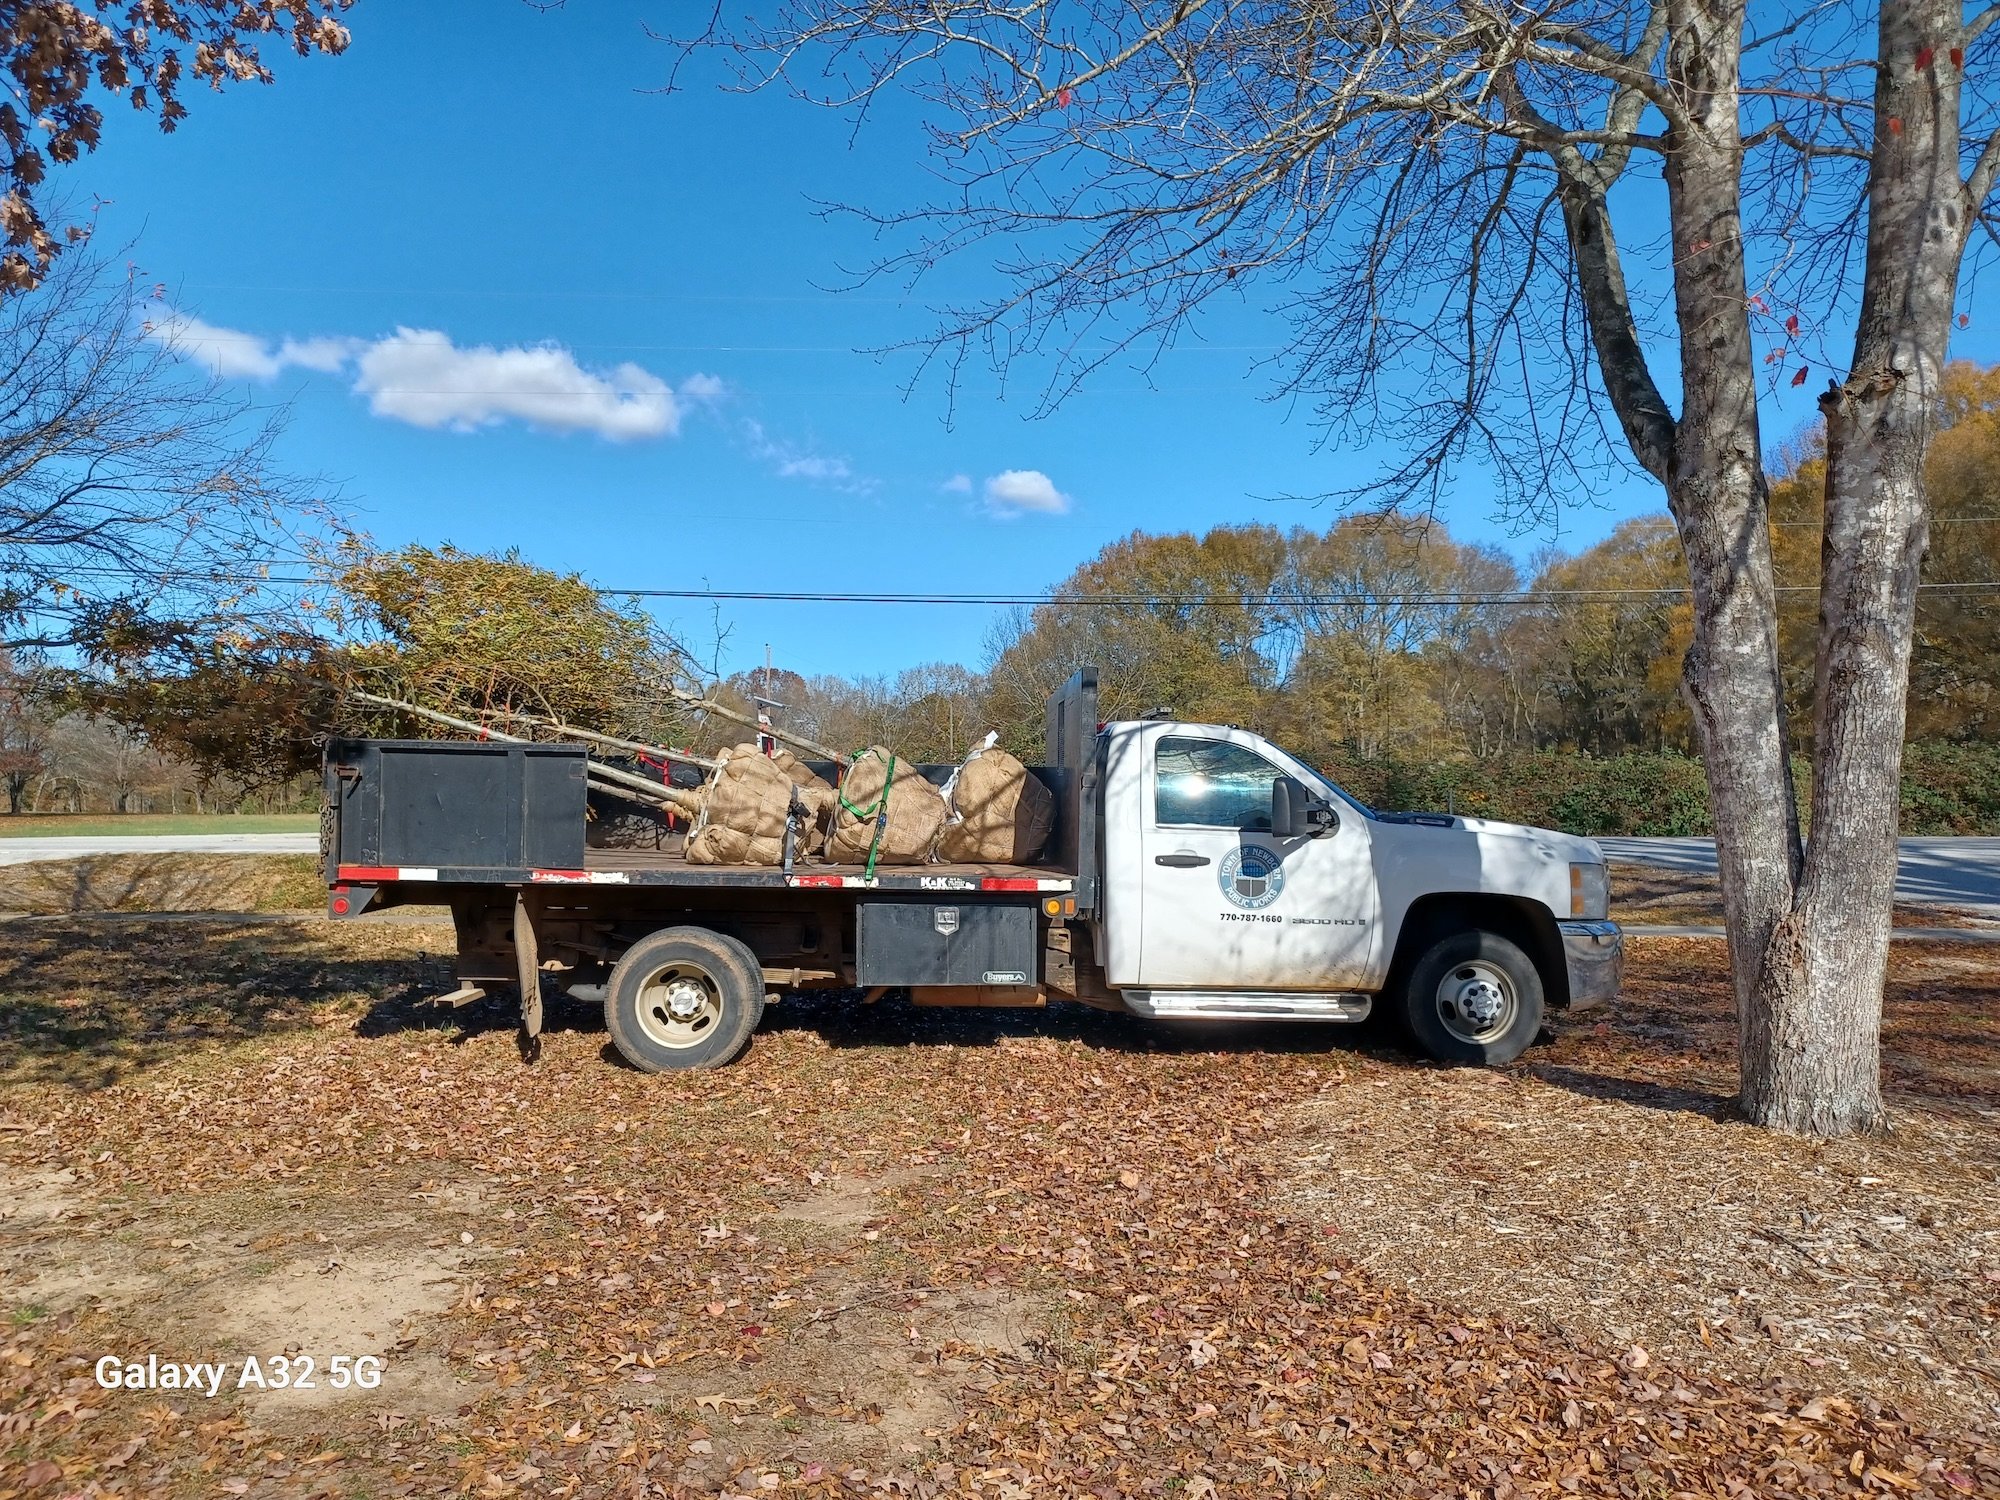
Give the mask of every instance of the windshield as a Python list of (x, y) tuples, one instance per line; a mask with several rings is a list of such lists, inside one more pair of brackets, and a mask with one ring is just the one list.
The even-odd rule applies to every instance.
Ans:
[(1336, 781), (1319, 768), (1301, 757), (1293, 756), (1304, 767), (1322, 784), (1353, 809), (1371, 820), (1377, 816), (1376, 810), (1351, 795)]

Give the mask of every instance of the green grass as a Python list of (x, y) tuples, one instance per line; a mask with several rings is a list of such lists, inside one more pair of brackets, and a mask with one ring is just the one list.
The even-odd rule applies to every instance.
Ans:
[(0, 837), (34, 837), (235, 834), (313, 831), (319, 826), (316, 813), (268, 815), (127, 814), (123, 815), (77, 814), (25, 815), (0, 815)]

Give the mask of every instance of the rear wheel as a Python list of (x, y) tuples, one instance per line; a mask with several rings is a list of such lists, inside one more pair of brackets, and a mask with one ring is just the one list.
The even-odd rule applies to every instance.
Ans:
[(1417, 1045), (1436, 1061), (1455, 1064), (1488, 1065), (1509, 1063), (1519, 1057), (1540, 1033), (1544, 1009), (1544, 991), (1540, 974), (1527, 954), (1511, 940), (1494, 932), (1471, 930), (1452, 934), (1435, 942), (1411, 969), (1404, 996), (1404, 1019)]
[(606, 1025), (619, 1052), (636, 1067), (649, 1072), (722, 1067), (743, 1052), (761, 1019), (764, 1001), (763, 973), (750, 951), (736, 940), (705, 929), (681, 926), (656, 932), (632, 946), (612, 970), (606, 989)]

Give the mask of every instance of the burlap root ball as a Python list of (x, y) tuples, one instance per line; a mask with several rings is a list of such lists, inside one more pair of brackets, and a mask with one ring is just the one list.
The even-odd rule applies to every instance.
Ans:
[(782, 859), (784, 833), (795, 790), (809, 812), (794, 847), (799, 856), (813, 853), (820, 845), (823, 818), (834, 797), (833, 790), (784, 750), (771, 758), (750, 743), (722, 751), (719, 766), (704, 790), (701, 824), (686, 842), (685, 857), (693, 864), (778, 864)]
[[(826, 858), (837, 863), (865, 863), (873, 845), (877, 864), (911, 864), (927, 862), (947, 813), (942, 797), (915, 766), (877, 745), (858, 753), (843, 778), (831, 833), (826, 846)], [(885, 780), (889, 786), (887, 817), (877, 838), (877, 811)]]
[(1053, 795), (1015, 756), (995, 746), (976, 749), (959, 770), (950, 788), (950, 815), (938, 843), (939, 858), (952, 863), (1027, 863), (1040, 853), (1053, 827), (1055, 807)]

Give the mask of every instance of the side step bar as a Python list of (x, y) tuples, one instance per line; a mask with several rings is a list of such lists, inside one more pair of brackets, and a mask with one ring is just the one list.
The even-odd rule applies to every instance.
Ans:
[(1302, 992), (1170, 990), (1126, 989), (1120, 992), (1127, 1007), (1136, 1014), (1149, 1019), (1279, 1020), (1354, 1023), (1365, 1020), (1372, 1010), (1372, 995), (1341, 992)]

